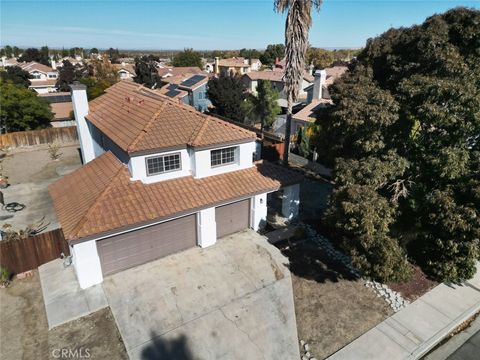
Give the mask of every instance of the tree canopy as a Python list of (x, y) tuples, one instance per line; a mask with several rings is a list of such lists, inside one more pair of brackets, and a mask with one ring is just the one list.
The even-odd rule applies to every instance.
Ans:
[(32, 62), (32, 61), (41, 63), (45, 65), (50, 66), (49, 55), (49, 50), (47, 46), (43, 46), (39, 51), (37, 48), (29, 48), (25, 50), (22, 54), (22, 56), (17, 60), (20, 62)]
[(236, 121), (243, 122), (245, 119), (245, 111), (244, 104), (246, 97), (245, 87), (239, 76), (223, 76), (223, 75), (217, 78), (215, 77), (209, 80), (207, 93), (210, 100), (215, 107), (215, 112), (219, 115)]
[(261, 61), (263, 65), (270, 65), (270, 66), (274, 64), (277, 58), (281, 60), (285, 55), (285, 46), (282, 44), (269, 44), (266, 49), (260, 57), (260, 61)]
[(426, 272), (440, 280), (457, 281), (471, 277), (475, 271), (475, 262), (480, 256), (480, 68), (478, 44), (480, 40), (480, 11), (457, 7), (443, 14), (430, 17), (422, 25), (389, 30), (377, 38), (369, 39), (365, 47), (344, 77), (329, 89), (336, 106), (322, 118), (317, 150), (324, 161), (335, 166), (335, 188), (324, 220), (342, 236), (344, 247), (350, 251), (354, 261), (366, 274), (381, 280), (398, 280), (405, 277), (406, 256), (421, 265)]
[(56, 85), (60, 91), (70, 91), (70, 85), (75, 81), (77, 81), (88, 74), (88, 71), (89, 70), (78, 64), (74, 65), (67, 60), (65, 60), (61, 63), (64, 64), (60, 67), (58, 69), (59, 74)]
[(192, 49), (184, 49), (184, 51), (177, 53), (174, 57), (172, 61), (172, 65), (176, 67), (192, 67), (197, 66), (195, 67), (203, 68), (202, 60), (200, 54)]
[(158, 73), (157, 69), (154, 62), (151, 58), (147, 56), (143, 56), (135, 59), (135, 71), (136, 75), (133, 80), (138, 83), (143, 84), (149, 88), (158, 88), (162, 86), (162, 82), (161, 78)]
[(14, 84), (23, 86), (23, 87), (27, 88), (29, 87), (31, 83), (29, 79), (30, 78), (30, 74), (29, 73), (18, 66), (9, 66), (5, 68), (5, 70), (0, 72), (0, 76), (3, 80), (10, 81)]
[(248, 96), (244, 106), (246, 115), (254, 121), (260, 119), (261, 126), (262, 128), (271, 126), (276, 119), (277, 115), (281, 113), (281, 107), (278, 105), (279, 93), (274, 90), (270, 81), (260, 80), (256, 89), (257, 93), (256, 96), (252, 94)]
[(53, 117), (49, 103), (37, 96), (36, 92), (28, 89), (20, 85), (16, 85), (11, 82), (0, 79), (0, 129), (2, 133), (9, 132), (31, 130), (48, 127)]

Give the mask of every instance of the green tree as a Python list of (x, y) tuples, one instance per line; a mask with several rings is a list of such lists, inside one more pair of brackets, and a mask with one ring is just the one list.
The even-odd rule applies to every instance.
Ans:
[(210, 100), (215, 107), (215, 112), (219, 115), (240, 122), (244, 122), (246, 114), (244, 104), (246, 97), (245, 87), (240, 77), (236, 76), (221, 76), (217, 78), (215, 77), (209, 80), (207, 93)]
[(323, 69), (331, 66), (335, 59), (334, 52), (320, 48), (309, 47), (306, 54), (306, 63), (310, 65), (310, 64), (314, 64), (315, 69)]
[(150, 88), (159, 88), (162, 86), (162, 82), (161, 78), (158, 73), (157, 69), (153, 60), (146, 56), (135, 59), (135, 70), (136, 76), (134, 77), (134, 81), (140, 84), (142, 84)]
[(252, 58), (259, 59), (262, 54), (261, 52), (255, 49), (246, 49), (244, 48), (239, 51), (239, 56), (248, 59), (254, 59)]
[(9, 81), (10, 81), (14, 84), (24, 86), (22, 87), (28, 88), (31, 84), (30, 79), (29, 81), (30, 75), (28, 72), (17, 66), (10, 66), (5, 68), (5, 70), (0, 72), (0, 76), (2, 80)]
[(96, 48), (91, 48), (89, 52), (91, 54), (99, 54), (99, 50)]
[(263, 132), (264, 127), (270, 127), (276, 119), (277, 115), (281, 113), (281, 109), (277, 101), (279, 98), (279, 93), (273, 89), (271, 82), (269, 81), (260, 80), (256, 89), (257, 93), (256, 95), (250, 95), (244, 105), (246, 111), (246, 115), (254, 120), (260, 119), (261, 129)]
[(270, 66), (274, 64), (276, 59), (283, 59), (285, 55), (285, 46), (282, 44), (269, 44), (266, 49), (260, 57), (260, 61), (261, 61), (263, 65)]
[(70, 91), (70, 85), (75, 81), (79, 81), (86, 73), (86, 69), (80, 65), (74, 65), (67, 60), (65, 60), (61, 63), (64, 64), (58, 69), (59, 74), (56, 85), (60, 91)]
[(193, 67), (195, 66), (201, 68), (203, 67), (202, 60), (200, 54), (192, 49), (184, 49), (184, 51), (177, 53), (174, 57), (172, 61), (172, 65), (176, 67)]
[(69, 50), (64, 48), (62, 48), (61, 52), (61, 56), (62, 58), (70, 56), (69, 55)]
[[(440, 280), (459, 281), (469, 278), (475, 273), (475, 263), (480, 257), (480, 64), (478, 60), (478, 50), (480, 10), (458, 8), (428, 18), (422, 25), (390, 30), (367, 42), (367, 46), (358, 54), (358, 60), (341, 80), (329, 89), (335, 105), (322, 120), (322, 128), (317, 145), (318, 151), (326, 162), (335, 164), (335, 187), (326, 216), (328, 223), (344, 237), (344, 248), (351, 251), (354, 260), (368, 275), (381, 279), (399, 279), (404, 268), (393, 273), (374, 265), (388, 253), (403, 265), (404, 251), (428, 273)], [(370, 227), (369, 236), (383, 241), (373, 242), (374, 246), (358, 246), (363, 234), (348, 224), (371, 224), (375, 213), (380, 224)], [(347, 203), (353, 209), (363, 209), (354, 213), (346, 212)]]
[(40, 52), (38, 49), (34, 48), (29, 48), (25, 50), (22, 55), (18, 60), (20, 62), (30, 62), (34, 61), (36, 62), (40, 62), (41, 56)]
[(12, 52), (13, 50), (13, 55), (14, 57), (18, 57), (20, 55), (21, 49), (20, 50), (17, 46), (13, 46)]
[(51, 66), (50, 61), (49, 50), (48, 46), (42, 46), (40, 50), (40, 55), (38, 61), (38, 62), (43, 64), (47, 66)]
[(13, 50), (11, 46), (7, 45), (3, 48), (4, 52), (4, 56), (8, 57), (6, 58), (11, 58), (13, 54)]
[(119, 50), (117, 49), (109, 48), (106, 52), (110, 60), (113, 64), (118, 63), (119, 63), (118, 59), (120, 56)]
[(43, 99), (37, 96), (34, 91), (27, 89), (22, 86), (16, 85), (9, 81), (0, 80), (0, 127), (2, 133), (19, 131), (32, 130), (40, 128), (45, 128), (50, 126), (50, 122), (53, 118), (53, 114), (50, 109), (50, 105)]

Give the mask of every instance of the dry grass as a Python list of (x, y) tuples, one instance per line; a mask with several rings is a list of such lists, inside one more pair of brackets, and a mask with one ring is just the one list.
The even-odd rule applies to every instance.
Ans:
[(2, 336), (0, 340), (0, 359), (47, 359), (54, 358), (53, 353), (54, 349), (69, 349), (73, 350), (89, 349), (90, 359), (127, 359), (126, 351), (112, 315), (109, 308), (104, 309), (90, 315), (55, 328), (49, 331), (38, 273), (35, 269), (33, 277), (20, 280), (14, 280), (10, 287), (5, 289), (0, 289), (0, 332)]

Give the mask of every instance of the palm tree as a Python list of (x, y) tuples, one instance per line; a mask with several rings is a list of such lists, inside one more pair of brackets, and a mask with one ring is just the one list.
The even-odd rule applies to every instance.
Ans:
[(297, 100), (299, 87), (302, 81), (305, 64), (306, 51), (308, 47), (308, 34), (312, 22), (311, 13), (312, 7), (319, 11), (322, 0), (275, 0), (274, 5), (276, 11), (282, 13), (287, 12), (285, 31), (285, 70), (284, 79), (288, 105), (287, 110), (285, 137), (285, 146), (283, 159), (284, 163), (288, 165), (288, 161), (291, 131), (292, 113), (293, 102)]

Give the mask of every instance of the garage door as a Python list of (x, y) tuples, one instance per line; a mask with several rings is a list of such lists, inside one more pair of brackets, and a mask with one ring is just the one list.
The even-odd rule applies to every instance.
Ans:
[(128, 233), (97, 241), (97, 246), (102, 268), (103, 274), (107, 275), (160, 258), (179, 251), (196, 246), (197, 242), (196, 233), (196, 215), (195, 214), (138, 230)]
[(215, 208), (216, 215), (217, 237), (219, 238), (231, 234), (249, 227), (249, 216), (250, 212), (249, 210), (250, 204), (248, 199), (246, 200), (227, 205)]

